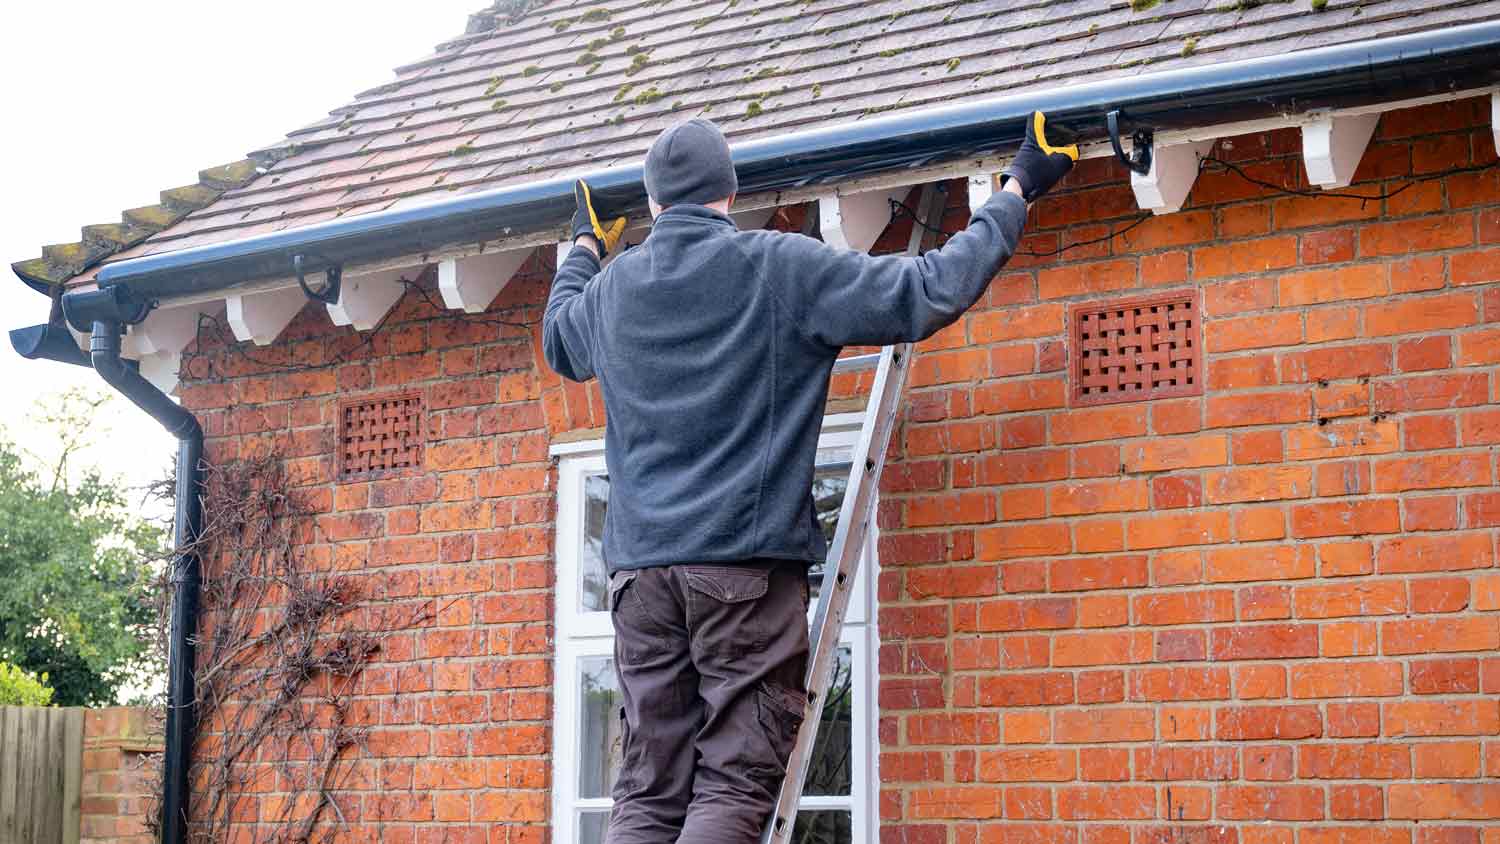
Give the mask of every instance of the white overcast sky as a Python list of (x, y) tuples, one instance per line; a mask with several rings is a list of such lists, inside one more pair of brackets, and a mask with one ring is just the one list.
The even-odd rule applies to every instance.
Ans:
[[(486, 0), (182, 0), (41, 2), (14, 0), (0, 4), (0, 267), (0, 331), (44, 322), (48, 301), (22, 284), (8, 268), (13, 261), (39, 256), (42, 244), (77, 241), (82, 225), (118, 220), (122, 209), (155, 203), (161, 190), (195, 182), (197, 170), (233, 161), (348, 102), (359, 91), (389, 81), (394, 67), (426, 56), (437, 43), (463, 33), (468, 13), (484, 8)], [(0, 427), (34, 454), (49, 457), (50, 432), (27, 418), (35, 400), (72, 385), (103, 387), (90, 370), (18, 358), (6, 337), (0, 335)], [(99, 418), (100, 443), (86, 458), (137, 485), (162, 475), (175, 446), (153, 421), (120, 398)]]

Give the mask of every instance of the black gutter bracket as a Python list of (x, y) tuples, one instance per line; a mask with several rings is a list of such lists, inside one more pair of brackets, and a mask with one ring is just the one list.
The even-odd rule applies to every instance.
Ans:
[(1130, 171), (1143, 176), (1150, 172), (1153, 157), (1154, 133), (1152, 129), (1144, 127), (1136, 128), (1132, 135), (1132, 151), (1127, 154), (1122, 147), (1120, 131), (1120, 110), (1110, 110), (1106, 116), (1108, 135), (1116, 158)]
[(331, 264), (326, 271), (325, 283), (321, 289), (315, 290), (308, 284), (305, 277), (304, 258), (303, 254), (295, 254), (292, 259), (294, 270), (298, 284), (309, 300), (329, 305), (337, 305), (340, 299), (341, 291), (342, 265), (337, 264)]

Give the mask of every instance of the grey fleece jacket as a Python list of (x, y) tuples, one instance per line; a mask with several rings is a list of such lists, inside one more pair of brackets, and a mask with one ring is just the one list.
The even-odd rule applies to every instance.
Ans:
[(736, 563), (761, 558), (819, 562), (826, 553), (811, 499), (815, 454), (834, 362), (843, 346), (919, 341), (958, 319), (978, 298), (1018, 244), (1026, 213), (1022, 198), (998, 191), (945, 246), (920, 257), (872, 256), (831, 247), (806, 236), (762, 230), (740, 231), (728, 217), (701, 206), (674, 206), (660, 215), (644, 243), (623, 253), (604, 270), (588, 249), (572, 248), (557, 272), (544, 316), (544, 355), (557, 374), (576, 381), (600, 379), (606, 411), (606, 460), (612, 486), (603, 547), (610, 572), (679, 563)]

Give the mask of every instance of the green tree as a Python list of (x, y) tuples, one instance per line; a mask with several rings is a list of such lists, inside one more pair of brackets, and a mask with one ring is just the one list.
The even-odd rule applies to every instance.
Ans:
[(45, 684), (46, 676), (38, 678), (18, 667), (8, 663), (0, 662), (0, 705), (44, 707), (49, 705), (55, 691)]
[(62, 706), (114, 704), (123, 685), (141, 685), (160, 672), (152, 641), (156, 562), (162, 558), (166, 531), (140, 517), (130, 506), (123, 483), (72, 466), (104, 401), (68, 393), (44, 419), (61, 439), (61, 455), (44, 469), (0, 433), (0, 659), (46, 677), (55, 691), (53, 702)]

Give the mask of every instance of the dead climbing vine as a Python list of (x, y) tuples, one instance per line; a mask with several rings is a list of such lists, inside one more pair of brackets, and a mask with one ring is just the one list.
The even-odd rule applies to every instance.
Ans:
[[(339, 572), (317, 564), (305, 545), (311, 532), (311, 514), (289, 490), (280, 459), (269, 457), (204, 468), (204, 528), (194, 547), (204, 565), (194, 704), (199, 731), (191, 763), (190, 841), (199, 844), (230, 840), (230, 826), (236, 824), (234, 839), (269, 844), (307, 842), (320, 822), (343, 823), (337, 796), (353, 767), (351, 750), (364, 744), (366, 728), (351, 706), (363, 671), (378, 650), (384, 635), (420, 624), (434, 615), (429, 602), (401, 614), (364, 612), (372, 598), (357, 572)], [(246, 816), (256, 818), (253, 836), (237, 825)]]

